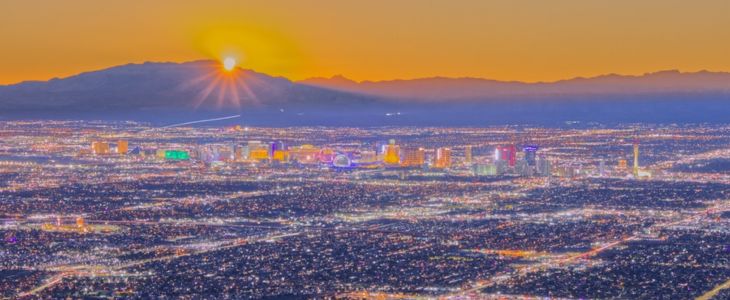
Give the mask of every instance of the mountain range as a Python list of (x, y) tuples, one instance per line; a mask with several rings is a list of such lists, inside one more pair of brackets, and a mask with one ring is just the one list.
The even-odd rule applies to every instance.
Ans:
[(406, 80), (372, 81), (355, 82), (340, 75), (329, 78), (313, 78), (301, 81), (299, 83), (336, 90), (406, 100), (440, 101), (447, 100), (471, 100), (476, 101), (489, 99), (510, 98), (568, 96), (617, 95), (635, 95), (681, 93), (730, 93), (730, 73), (702, 71), (691, 73), (682, 73), (676, 70), (668, 70), (636, 76), (630, 76), (611, 74), (588, 78), (577, 78), (552, 82), (529, 83), (516, 81), (501, 81), (477, 78), (450, 78), (438, 77)]
[(561, 124), (566, 121), (597, 122), (654, 122), (658, 123), (725, 122), (730, 111), (730, 73), (704, 71), (689, 73), (666, 71), (633, 76), (611, 74), (597, 77), (533, 83), (472, 78), (430, 78), (403, 80), (356, 82), (341, 76), (294, 81), (239, 68), (230, 73), (223, 72), (215, 61), (197, 61), (184, 63), (157, 63), (129, 64), (47, 81), (30, 81), (0, 87), (0, 119), (129, 119), (161, 123), (242, 113), (243, 119), (234, 122), (277, 126), (298, 125), (462, 125), (471, 126), (522, 123)]

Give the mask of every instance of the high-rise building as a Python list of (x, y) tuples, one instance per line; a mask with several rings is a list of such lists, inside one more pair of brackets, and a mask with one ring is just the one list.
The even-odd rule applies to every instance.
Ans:
[(449, 148), (438, 148), (436, 152), (436, 156), (434, 164), (435, 169), (436, 168), (450, 168), (451, 166), (451, 149)]
[(523, 147), (524, 156), (525, 160), (526, 161), (528, 166), (535, 166), (536, 164), (536, 156), (538, 148), (536, 145), (527, 145)]
[(639, 177), (639, 148), (638, 141), (635, 141), (633, 145), (633, 153), (634, 157), (633, 158), (633, 173), (634, 177)]
[(265, 144), (259, 141), (249, 141), (243, 150), (242, 154), (245, 159), (258, 161), (265, 160), (269, 159), (270, 155), (270, 148)]
[(550, 161), (544, 157), (540, 156), (537, 162), (537, 173), (541, 176), (549, 177), (552, 174), (551, 165)]
[(498, 160), (494, 162), (496, 173), (498, 175), (503, 175), (507, 173), (508, 171), (508, 161), (502, 160)]
[(498, 146), (495, 150), (495, 160), (502, 160), (508, 162), (509, 167), (514, 167), (516, 162), (516, 147), (513, 143), (513, 145), (505, 146)]
[(229, 146), (222, 145), (216, 148), (218, 155), (218, 160), (226, 162), (228, 162), (234, 159), (235, 153), (233, 147)]
[(242, 147), (239, 145), (235, 145), (233, 146), (234, 150), (234, 161), (235, 161), (239, 162), (243, 160), (243, 147)]
[(464, 156), (465, 158), (465, 163), (468, 165), (472, 164), (473, 160), (472, 151), (472, 147), (471, 145), (467, 145), (465, 148)]
[(109, 150), (110, 148), (108, 143), (96, 141), (97, 142), (92, 142), (92, 152), (96, 155), (102, 155), (109, 154)]
[(278, 141), (270, 143), (269, 155), (272, 157), (276, 151), (283, 150), (281, 151), (286, 150), (285, 148), (285, 144), (281, 141)]
[(532, 175), (530, 171), (531, 170), (526, 160), (520, 160), (516, 162), (514, 169), (514, 170), (518, 175), (523, 176), (530, 176)]
[(127, 154), (128, 150), (128, 141), (124, 140), (119, 140), (117, 143), (117, 153), (122, 155)]
[(281, 150), (275, 150), (272, 157), (272, 160), (280, 162), (284, 162), (289, 161), (289, 151)]
[(425, 150), (422, 148), (407, 148), (404, 149), (401, 161), (401, 166), (408, 167), (420, 167), (424, 165), (425, 161)]
[(384, 163), (390, 165), (395, 165), (399, 164), (400, 160), (400, 147), (394, 143), (396, 141), (391, 139), (388, 145), (385, 146)]

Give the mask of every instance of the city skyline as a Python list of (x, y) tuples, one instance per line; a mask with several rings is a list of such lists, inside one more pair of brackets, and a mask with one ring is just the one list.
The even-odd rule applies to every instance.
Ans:
[(0, 0), (0, 299), (441, 299), (446, 300), (517, 299), (730, 299), (730, 54), (730, 0), (637, 0), (598, 1), (576, 0), (387, 0), (359, 1), (236, 0), (184, 1)]

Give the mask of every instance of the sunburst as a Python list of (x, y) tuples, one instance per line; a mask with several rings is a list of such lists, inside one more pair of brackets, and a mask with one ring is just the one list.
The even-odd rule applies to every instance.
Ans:
[(262, 84), (266, 83), (256, 79), (251, 73), (238, 67), (235, 58), (228, 57), (219, 62), (212, 62), (208, 64), (204, 64), (200, 71), (202, 75), (186, 82), (182, 85), (182, 89), (188, 90), (192, 89), (197, 91), (197, 95), (193, 104), (195, 109), (201, 108), (204, 104), (212, 102), (213, 107), (217, 109), (234, 108), (240, 110), (248, 105), (253, 106), (257, 106), (261, 104), (259, 99), (254, 92), (249, 83)]

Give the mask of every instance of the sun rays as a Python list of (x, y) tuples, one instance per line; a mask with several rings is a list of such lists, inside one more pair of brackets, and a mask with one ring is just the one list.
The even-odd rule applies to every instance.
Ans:
[(221, 62), (212, 62), (204, 64), (200, 69), (201, 75), (186, 82), (180, 88), (189, 91), (196, 91), (196, 95), (193, 103), (194, 109), (235, 109), (240, 111), (247, 106), (258, 106), (262, 104), (253, 87), (257, 85), (266, 85), (266, 83), (256, 78), (251, 71), (244, 70), (236, 66), (236, 61), (232, 58), (226, 58)]

